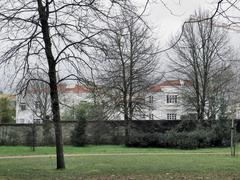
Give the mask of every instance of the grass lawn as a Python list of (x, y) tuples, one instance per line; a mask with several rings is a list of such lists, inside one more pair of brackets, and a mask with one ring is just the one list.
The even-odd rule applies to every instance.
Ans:
[[(66, 170), (55, 170), (55, 158), (48, 157), (20, 159), (0, 159), (0, 179), (137, 179), (209, 179), (240, 179), (240, 158), (238, 157), (233, 158), (228, 155), (224, 155), (220, 154), (216, 155), (210, 154), (175, 154), (180, 152), (189, 153), (195, 152), (228, 153), (230, 148), (213, 148), (194, 150), (180, 150), (157, 148), (128, 148), (120, 146), (91, 146), (80, 148), (66, 146), (64, 152), (68, 154), (75, 153), (99, 153), (103, 155), (99, 156), (88, 156), (66, 157)], [(48, 154), (53, 154), (55, 150), (53, 147), (45, 147), (37, 148), (36, 152), (32, 153), (29, 147), (0, 147), (0, 156), (13, 155)], [(102, 154), (119, 153), (140, 153), (173, 153), (171, 154), (158, 154), (124, 155), (120, 156), (112, 155), (104, 155)]]
[[(167, 149), (169, 148), (128, 148), (124, 146), (108, 145), (101, 145), (97, 146), (91, 146), (81, 147), (65, 146), (64, 148), (64, 152), (68, 154), (85, 153), (83, 154), (90, 153), (98, 153), (102, 154), (107, 153), (181, 153), (202, 153), (200, 152), (209, 153), (230, 153), (230, 148), (205, 148), (193, 150)], [(0, 146), (0, 156), (19, 155), (35, 155), (44, 154), (46, 155), (51, 154), (55, 154), (55, 147), (36, 147), (36, 149), (33, 153), (31, 147), (23, 146)], [(240, 145), (235, 148), (240, 150)]]

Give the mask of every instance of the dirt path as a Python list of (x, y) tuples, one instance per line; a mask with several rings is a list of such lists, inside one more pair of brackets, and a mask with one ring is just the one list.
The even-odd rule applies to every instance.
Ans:
[[(83, 154), (65, 154), (65, 157), (78, 157), (95, 156), (139, 156), (137, 155), (143, 156), (160, 155), (229, 155), (230, 157), (230, 153), (222, 153), (202, 152), (191, 153), (187, 152), (177, 153), (172, 152), (174, 153), (101, 153)], [(50, 155), (26, 155), (8, 156), (0, 156), (0, 159), (17, 159), (34, 158), (53, 158), (57, 156), (53, 154), (48, 154)]]

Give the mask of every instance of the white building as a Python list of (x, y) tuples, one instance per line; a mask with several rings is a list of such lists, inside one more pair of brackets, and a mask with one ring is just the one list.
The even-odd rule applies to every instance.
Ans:
[[(168, 80), (155, 85), (151, 87), (146, 97), (146, 101), (150, 104), (149, 108), (144, 110), (143, 111), (138, 119), (143, 120), (179, 120), (182, 115), (188, 114), (181, 102), (180, 88), (184, 85), (184, 81), (178, 80)], [(30, 97), (26, 95), (25, 98), (21, 96), (17, 98), (16, 107), (16, 123), (24, 123), (41, 122), (41, 118), (39, 118), (40, 109), (41, 103), (35, 95), (34, 97), (30, 96)], [(88, 102), (92, 101), (90, 91), (84, 87), (79, 85), (61, 85), (59, 87), (60, 109), (62, 113), (68, 108), (81, 102)], [(46, 104), (49, 106), (46, 111), (50, 112), (50, 99), (49, 92), (47, 97), (48, 101)], [(117, 120), (122, 119), (122, 116), (118, 116)], [(38, 91), (34, 93), (40, 93)], [(35, 100), (30, 99), (34, 98)]]
[[(18, 95), (16, 102), (16, 123), (31, 123), (35, 122), (40, 123), (42, 122), (41, 116), (42, 118), (44, 112), (46, 116), (51, 114), (50, 93), (45, 87), (44, 89), (32, 90), (27, 92), (26, 95)], [(62, 84), (57, 88), (59, 89), (60, 111), (62, 114), (68, 108), (81, 102), (87, 102), (91, 101), (90, 94), (89, 90), (82, 86), (78, 85), (68, 85)]]
[[(181, 89), (184, 88), (186, 81), (178, 80), (168, 80), (152, 86), (147, 94), (146, 99), (148, 105), (148, 108), (142, 111), (137, 119), (142, 120), (180, 120), (183, 115), (196, 114), (191, 108), (187, 108), (183, 105), (181, 95)], [(68, 108), (78, 104), (81, 102), (91, 102), (92, 100), (90, 91), (84, 87), (79, 85), (61, 85), (59, 88), (60, 106), (60, 110), (62, 114)], [(34, 100), (33, 103), (28, 103), (30, 102), (29, 98), (18, 97), (16, 103), (16, 123), (31, 123), (34, 121), (41, 122), (38, 113), (41, 105), (39, 101)], [(233, 106), (236, 110), (236, 118), (240, 118), (240, 106)], [(123, 119), (123, 116), (120, 115), (111, 117), (115, 117), (115, 120)], [(50, 114), (50, 97), (48, 97), (48, 108), (47, 110)]]
[(193, 112), (188, 112), (186, 108), (183, 105), (181, 98), (181, 90), (184, 86), (185, 81), (179, 80), (167, 80), (155, 85), (150, 88), (147, 100), (152, 105), (149, 107), (148, 114), (145, 114), (145, 119), (156, 120), (180, 120), (182, 115), (186, 115)]
[(24, 99), (18, 100), (20, 99), (17, 99), (16, 104), (16, 121), (17, 125), (19, 122), (20, 124), (24, 123), (28, 124), (29, 123), (33, 123), (33, 121), (41, 121), (35, 114), (27, 105)]

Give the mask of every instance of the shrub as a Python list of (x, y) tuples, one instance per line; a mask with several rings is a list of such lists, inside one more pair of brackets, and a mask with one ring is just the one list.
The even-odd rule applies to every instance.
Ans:
[(84, 117), (79, 118), (79, 119), (72, 134), (71, 141), (72, 139), (72, 144), (75, 146), (84, 146), (86, 142), (85, 141), (86, 137), (85, 136), (86, 118), (87, 117), (82, 116)]
[(197, 125), (197, 121), (189, 120), (183, 120), (176, 126), (175, 131), (178, 132), (184, 132), (182, 131), (187, 132), (192, 131), (196, 129)]
[(127, 146), (132, 147), (147, 147), (151, 146), (153, 147), (158, 145), (158, 137), (159, 139), (158, 133), (145, 133), (141, 132), (141, 133), (134, 131), (136, 132), (132, 132), (131, 135), (130, 140)]
[(183, 121), (175, 128), (164, 133), (147, 133), (135, 131), (133, 132), (128, 146), (141, 147), (167, 147), (172, 148), (189, 149), (193, 149), (206, 147), (217, 146), (230, 146), (230, 125), (227, 120), (223, 121), (220, 120), (213, 123), (205, 122), (204, 124), (191, 121)]
[(231, 120), (227, 119), (228, 120), (220, 119), (216, 124), (214, 130), (215, 128), (215, 132), (214, 132), (217, 136), (218, 137), (220, 142), (221, 142), (221, 146), (228, 146), (230, 145), (230, 141), (231, 125)]
[(76, 146), (84, 146), (86, 142), (85, 141), (86, 137), (85, 136), (86, 120), (87, 113), (86, 109), (81, 106), (79, 106), (79, 110), (78, 108), (76, 112), (76, 117), (78, 120), (78, 121), (72, 133), (71, 140), (73, 145)]
[(199, 144), (198, 140), (191, 137), (189, 133), (178, 133), (178, 137), (176, 139), (177, 148), (184, 149), (194, 149), (198, 148), (198, 144)]
[(164, 142), (165, 141), (163, 145), (166, 145), (160, 147), (168, 147), (184, 149), (194, 149), (198, 147), (198, 143), (199, 143), (197, 139), (192, 138), (190, 133), (188, 132), (182, 132), (169, 131), (163, 135), (165, 136)]

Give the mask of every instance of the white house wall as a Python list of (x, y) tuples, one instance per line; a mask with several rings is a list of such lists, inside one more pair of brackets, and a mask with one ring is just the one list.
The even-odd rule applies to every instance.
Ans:
[(22, 124), (22, 123), (26, 124), (33, 123), (34, 116), (32, 111), (26, 106), (26, 109), (25, 110), (21, 110), (20, 105), (21, 103), (25, 103), (22, 99), (21, 101), (19, 97), (16, 102), (16, 123), (18, 124)]
[[(64, 93), (60, 93), (59, 95), (59, 98), (61, 102), (60, 109), (60, 113), (62, 114), (65, 112), (63, 111), (69, 110), (69, 107), (75, 105), (79, 104), (81, 102), (91, 102), (90, 93), (81, 93), (68, 92)], [(25, 100), (24, 98), (19, 96), (17, 99), (16, 104), (16, 123), (33, 123), (34, 119), (38, 119), (32, 111), (28, 106), (26, 106), (26, 110), (21, 110), (20, 105), (20, 104), (25, 102)]]
[(88, 93), (76, 93), (68, 92), (63, 94), (61, 94), (60, 99), (60, 100), (62, 103), (61, 102), (60, 109), (62, 115), (65, 112), (63, 111), (69, 110), (69, 106), (71, 106), (79, 104), (81, 102), (91, 102), (92, 100), (90, 96), (92, 94)]
[[(167, 120), (167, 114), (176, 114), (176, 119), (178, 120), (180, 119), (182, 115), (184, 115), (188, 113), (184, 107), (181, 102), (181, 96), (180, 89), (177, 87), (172, 87), (166, 86), (168, 87), (162, 87), (160, 92), (150, 92), (146, 98), (147, 101), (149, 98), (149, 96), (153, 96), (153, 108), (151, 109), (149, 109), (149, 114), (153, 113), (153, 119), (156, 120)], [(167, 103), (167, 95), (177, 95), (177, 103)], [(145, 119), (149, 119), (148, 115), (147, 118)]]

